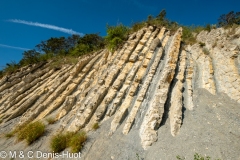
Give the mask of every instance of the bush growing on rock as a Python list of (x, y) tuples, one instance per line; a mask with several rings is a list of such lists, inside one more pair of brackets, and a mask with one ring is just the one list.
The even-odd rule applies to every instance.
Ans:
[(82, 148), (84, 143), (87, 139), (87, 137), (86, 132), (80, 131), (82, 132), (77, 133), (71, 137), (69, 144), (69, 145), (71, 149), (71, 151), (75, 153), (80, 151)]
[[(211, 157), (207, 156), (206, 157), (201, 155), (197, 153), (195, 153), (194, 156), (194, 160), (211, 160)], [(179, 156), (179, 155), (175, 157), (179, 160), (185, 160), (185, 157)], [(217, 160), (221, 160), (219, 159), (214, 159)]]
[(64, 150), (67, 146), (66, 135), (64, 134), (60, 134), (56, 135), (52, 137), (50, 146), (52, 150), (53, 151), (57, 153), (58, 153)]
[(107, 36), (105, 38), (106, 43), (108, 48), (113, 51), (114, 50), (115, 50), (123, 44), (123, 42), (127, 39), (129, 31), (129, 28), (121, 24), (120, 24), (116, 26), (111, 26), (107, 25)]
[(182, 39), (185, 44), (194, 44), (196, 42), (196, 38), (193, 36), (191, 27), (187, 27), (183, 26)]
[(205, 26), (205, 30), (209, 32), (210, 32), (212, 28), (210, 24), (208, 24)]
[(44, 134), (45, 130), (45, 126), (42, 122), (36, 121), (38, 122), (34, 122), (27, 125), (18, 131), (17, 134), (18, 140), (24, 140), (24, 139), (26, 140), (28, 144), (30, 144), (36, 140)]
[(94, 123), (92, 127), (92, 129), (97, 130), (99, 128), (99, 124), (98, 123)]
[(62, 151), (68, 147), (70, 147), (72, 152), (79, 152), (82, 148), (84, 143), (87, 139), (87, 137), (86, 132), (82, 131), (76, 133), (72, 132), (62, 133), (56, 135), (52, 137), (50, 145), (52, 151), (56, 152), (58, 153)]
[[(131, 33), (134, 32), (136, 32), (146, 26), (146, 23), (144, 22), (136, 22), (132, 24), (131, 29)], [(149, 24), (152, 22), (150, 21), (147, 23)]]
[(10, 132), (6, 134), (5, 135), (6, 138), (10, 138), (14, 136), (14, 133), (12, 132)]
[(2, 76), (5, 74), (3, 73), (10, 74), (11, 74), (18, 70), (18, 69), (20, 65), (13, 61), (11, 62), (6, 64), (6, 66), (2, 72)]

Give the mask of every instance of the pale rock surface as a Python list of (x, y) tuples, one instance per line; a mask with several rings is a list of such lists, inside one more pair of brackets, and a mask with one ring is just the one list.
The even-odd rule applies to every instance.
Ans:
[(162, 120), (162, 118), (164, 111), (164, 105), (167, 98), (167, 95), (169, 87), (174, 75), (176, 65), (178, 58), (179, 51), (181, 38), (182, 34), (182, 28), (180, 28), (175, 34), (171, 43), (169, 49), (166, 54), (167, 58), (166, 61), (161, 78), (158, 83), (156, 89), (155, 94), (151, 103), (143, 120), (143, 122), (140, 129), (140, 133), (141, 143), (144, 149), (146, 149), (150, 146), (151, 146), (153, 142), (157, 141), (157, 131), (154, 129), (158, 128)]
[(178, 133), (180, 129), (182, 122), (182, 113), (183, 99), (182, 101), (183, 94), (182, 96), (183, 86), (184, 75), (186, 64), (186, 53), (184, 50), (181, 52), (180, 59), (178, 73), (175, 80), (176, 81), (173, 89), (171, 93), (171, 99), (170, 103), (171, 103), (170, 107), (169, 116), (170, 120), (171, 134), (175, 137)]
[[(82, 151), (83, 159), (107, 159), (111, 158), (118, 159), (135, 159), (137, 154), (145, 159), (173, 159), (182, 154), (188, 155), (193, 154), (199, 150), (203, 153), (210, 153), (221, 159), (234, 159), (240, 157), (238, 152), (240, 148), (237, 138), (240, 132), (239, 128), (240, 78), (240, 26), (234, 30), (221, 28), (213, 29), (209, 32), (203, 31), (196, 35), (197, 43), (187, 46), (181, 43), (182, 30), (180, 27), (174, 34), (166, 28), (159, 28), (155, 26), (148, 26), (135, 33), (131, 34), (121, 48), (113, 52), (104, 49), (89, 55), (80, 58), (75, 65), (63, 65), (57, 69), (51, 68), (51, 62), (42, 63), (20, 68), (16, 73), (0, 78), (0, 150), (17, 150), (21, 148), (26, 151), (33, 150), (42, 150), (46, 152), (50, 151), (49, 141), (52, 136), (61, 132), (85, 130), (90, 137)], [(43, 121), (46, 125), (46, 133), (30, 146), (23, 147), (25, 142), (15, 143), (15, 138), (5, 139), (4, 134), (19, 126), (34, 121)], [(47, 123), (47, 118), (53, 118), (56, 122), (51, 125)], [(96, 122), (100, 127), (97, 131), (92, 131)], [(199, 42), (206, 44), (202, 48)]]

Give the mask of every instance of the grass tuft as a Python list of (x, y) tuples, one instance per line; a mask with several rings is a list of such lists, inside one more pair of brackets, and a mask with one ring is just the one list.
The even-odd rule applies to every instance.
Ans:
[(99, 124), (98, 123), (94, 123), (92, 127), (93, 130), (97, 130), (99, 128)]
[(6, 139), (7, 138), (11, 138), (12, 137), (22, 129), (26, 127), (27, 124), (25, 123), (23, 124), (22, 124), (13, 129), (11, 132), (5, 134)]
[(75, 133), (73, 132), (61, 133), (52, 137), (50, 145), (53, 152), (54, 152), (58, 153), (62, 151), (68, 147), (70, 147), (73, 153), (74, 152), (79, 152), (83, 146), (84, 142), (87, 140), (87, 136), (85, 132), (81, 131), (82, 132)]
[(6, 134), (5, 135), (6, 138), (10, 138), (14, 136), (14, 132), (10, 132)]
[(87, 137), (86, 132), (80, 131), (82, 132), (80, 132), (76, 134), (72, 137), (71, 137), (69, 145), (71, 149), (72, 152), (75, 153), (79, 152), (82, 148), (84, 143), (87, 139)]
[(36, 140), (44, 134), (45, 130), (45, 126), (42, 122), (36, 121), (38, 122), (35, 122), (28, 124), (24, 127), (21, 129), (17, 130), (17, 136), (18, 140), (24, 140), (24, 139), (26, 140), (28, 144), (30, 144)]
[(67, 144), (66, 138), (64, 134), (60, 134), (58, 135), (54, 135), (56, 136), (52, 137), (50, 146), (51, 146), (52, 151), (58, 153), (62, 151), (66, 148)]
[[(203, 156), (197, 153), (195, 153), (194, 156), (194, 160), (211, 160), (211, 157), (207, 156)], [(179, 156), (179, 155), (175, 157), (179, 160), (185, 160), (186, 158), (182, 156)], [(214, 159), (217, 160), (221, 160), (219, 159)]]

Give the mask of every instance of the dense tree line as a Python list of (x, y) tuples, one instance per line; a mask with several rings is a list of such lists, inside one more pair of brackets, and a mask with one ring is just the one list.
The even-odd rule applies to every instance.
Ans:
[(97, 34), (87, 34), (82, 37), (78, 35), (73, 35), (67, 38), (63, 37), (55, 38), (51, 37), (51, 38), (45, 41), (42, 41), (40, 44), (36, 45), (35, 49), (26, 51), (24, 51), (22, 60), (20, 61), (20, 65), (25, 65), (39, 62), (40, 61), (48, 60), (50, 58), (58, 56), (68, 56), (66, 55), (75, 56), (79, 56), (90, 52), (104, 47), (104, 39), (100, 36)]
[(49, 39), (45, 41), (41, 41), (40, 43), (36, 45), (34, 49), (25, 51), (23, 53), (23, 57), (20, 61), (19, 63), (14, 62), (7, 63), (5, 68), (4, 69), (0, 71), (0, 78), (6, 73), (10, 74), (14, 72), (19, 68), (26, 65), (38, 63), (44, 61), (46, 61), (50, 59), (57, 59), (57, 60), (67, 56), (76, 57), (98, 50), (104, 47), (105, 46), (105, 42), (103, 37), (99, 36), (99, 34), (87, 34), (81, 37), (78, 35), (73, 35), (66, 38), (64, 37), (52, 37)]

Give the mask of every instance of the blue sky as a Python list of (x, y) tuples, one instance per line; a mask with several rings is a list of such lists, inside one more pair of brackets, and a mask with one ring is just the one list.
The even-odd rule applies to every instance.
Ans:
[(216, 23), (219, 16), (232, 10), (235, 11), (240, 11), (240, 1), (238, 0), (185, 0), (135, 0), (0, 0), (0, 70), (7, 63), (13, 61), (18, 62), (22, 57), (23, 50), (32, 49), (43, 40), (47, 40), (51, 37), (70, 36), (71, 34), (76, 32), (80, 34), (99, 33), (104, 37), (106, 34), (106, 24), (115, 25), (120, 22), (128, 26), (135, 22), (145, 20), (149, 14), (156, 16), (162, 9), (166, 9), (167, 13), (167, 18), (171, 20), (176, 21), (181, 24), (188, 25), (204, 25), (208, 23), (212, 24)]

